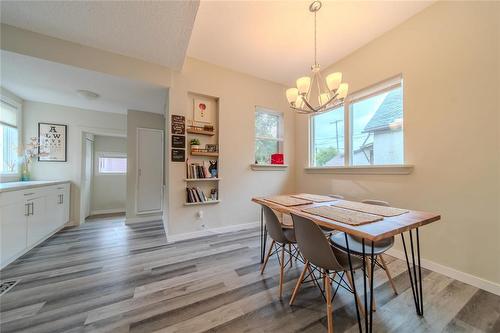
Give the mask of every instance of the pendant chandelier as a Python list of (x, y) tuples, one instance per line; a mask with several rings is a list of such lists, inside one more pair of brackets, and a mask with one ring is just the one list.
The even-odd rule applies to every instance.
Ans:
[[(348, 89), (348, 83), (342, 83), (342, 73), (338, 72), (332, 73), (326, 76), (326, 81), (322, 76), (320, 70), (320, 66), (317, 61), (317, 49), (316, 16), (322, 5), (321, 1), (313, 1), (309, 7), (309, 11), (314, 13), (314, 63), (311, 67), (312, 75), (302, 77), (296, 80), (296, 88), (291, 88), (286, 90), (286, 96), (291, 108), (299, 113), (308, 114), (321, 113), (341, 104), (347, 95)], [(317, 102), (312, 101), (311, 96), (313, 91), (317, 97)]]

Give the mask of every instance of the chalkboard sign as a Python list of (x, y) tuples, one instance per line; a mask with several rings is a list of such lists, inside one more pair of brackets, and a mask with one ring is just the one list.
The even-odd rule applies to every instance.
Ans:
[(185, 136), (179, 135), (172, 135), (172, 148), (184, 148), (186, 147), (186, 143)]
[(172, 149), (171, 152), (171, 158), (172, 162), (185, 162), (185, 150), (181, 149)]
[(179, 134), (184, 135), (185, 133), (185, 117), (180, 115), (172, 115), (171, 118), (171, 133), (174, 134)]

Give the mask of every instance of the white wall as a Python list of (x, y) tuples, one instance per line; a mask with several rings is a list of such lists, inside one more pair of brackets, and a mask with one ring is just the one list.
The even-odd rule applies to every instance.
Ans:
[(422, 257), (437, 263), (500, 284), (500, 268), (498, 256), (500, 252), (500, 196), (499, 83), (500, 3), (484, 2), (450, 2), (440, 1), (325, 70), (325, 72), (342, 71), (346, 82), (350, 84), (351, 91), (356, 91), (402, 72), (404, 83), (404, 129), (406, 162), (416, 166), (411, 175), (355, 175), (311, 174), (306, 172), (308, 144), (308, 117), (297, 116), (296, 137), (297, 190), (316, 193), (337, 193), (345, 195), (349, 199), (360, 200), (368, 198), (386, 200), (395, 206), (440, 213), (443, 220), (421, 229)]
[[(219, 67), (195, 59), (187, 58), (182, 72), (173, 74), (173, 85), (170, 90), (170, 114), (177, 114), (192, 118), (192, 100), (188, 92), (219, 98), (219, 124), (218, 122), (220, 155), (219, 162), (219, 175), (221, 179), (219, 186), (220, 203), (211, 205), (187, 207), (183, 205), (185, 201), (185, 163), (171, 162), (168, 155), (169, 195), (168, 234), (173, 235), (198, 231), (203, 229), (202, 224), (208, 229), (259, 221), (259, 207), (250, 201), (252, 197), (281, 193), (294, 192), (294, 136), (295, 118), (286, 103), (285, 86)], [(283, 112), (285, 125), (284, 142), (285, 163), (291, 164), (286, 171), (252, 171), (249, 165), (255, 161), (254, 130), (256, 105)], [(198, 219), (196, 214), (203, 210), (204, 219)], [(170, 116), (167, 120), (167, 129), (170, 130)]]
[(70, 214), (72, 222), (78, 224), (80, 220), (80, 195), (82, 152), (82, 144), (83, 132), (106, 132), (112, 135), (125, 134), (126, 128), (126, 116), (120, 114), (92, 111), (58, 105), (29, 101), (25, 101), (23, 111), (24, 140), (27, 141), (29, 138), (38, 136), (38, 122), (45, 122), (68, 125), (67, 142), (67, 162), (39, 162), (35, 161), (33, 165), (32, 176), (33, 180), (71, 180), (71, 210)]
[(127, 154), (127, 139), (123, 137), (117, 137), (94, 135), (94, 171), (93, 175), (91, 201), (91, 215), (108, 212), (125, 212), (126, 204), (126, 183), (127, 179), (126, 174), (100, 174), (98, 168), (98, 159), (101, 153), (112, 153)]

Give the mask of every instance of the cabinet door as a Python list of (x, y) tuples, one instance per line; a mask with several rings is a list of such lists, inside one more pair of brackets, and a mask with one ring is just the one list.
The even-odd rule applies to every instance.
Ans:
[(28, 243), (28, 247), (38, 242), (50, 234), (52, 230), (51, 225), (52, 224), (51, 219), (47, 218), (46, 209), (46, 197), (40, 197), (27, 200), (28, 205), (30, 205), (29, 210), (29, 215), (27, 218), (28, 226), (28, 237), (27, 239)]
[(52, 232), (64, 224), (64, 213), (63, 198), (62, 198), (64, 191), (59, 189), (56, 189), (52, 191), (45, 197), (46, 201), (46, 213), (47, 225), (49, 228), (48, 232)]
[(70, 219), (70, 184), (69, 183), (65, 184), (64, 183), (64, 188), (63, 192), (62, 203), (64, 209), (63, 218), (63, 224), (66, 224)]
[(0, 247), (1, 259), (1, 267), (3, 267), (14, 258), (16, 257), (26, 249), (27, 245), (27, 208), (24, 201), (20, 201), (0, 207), (0, 235), (1, 243)]

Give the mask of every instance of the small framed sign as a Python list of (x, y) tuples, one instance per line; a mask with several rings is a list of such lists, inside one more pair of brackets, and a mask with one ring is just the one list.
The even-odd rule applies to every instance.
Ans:
[(172, 135), (172, 148), (184, 148), (186, 147), (186, 143), (185, 136), (181, 135)]
[(38, 161), (43, 162), (67, 162), (67, 125), (44, 123), (38, 123), (38, 128), (39, 148)]
[(183, 149), (172, 149), (171, 152), (171, 161), (174, 162), (185, 162), (185, 150)]
[(185, 133), (185, 117), (180, 115), (172, 115), (171, 118), (171, 134), (182, 135), (186, 134)]

